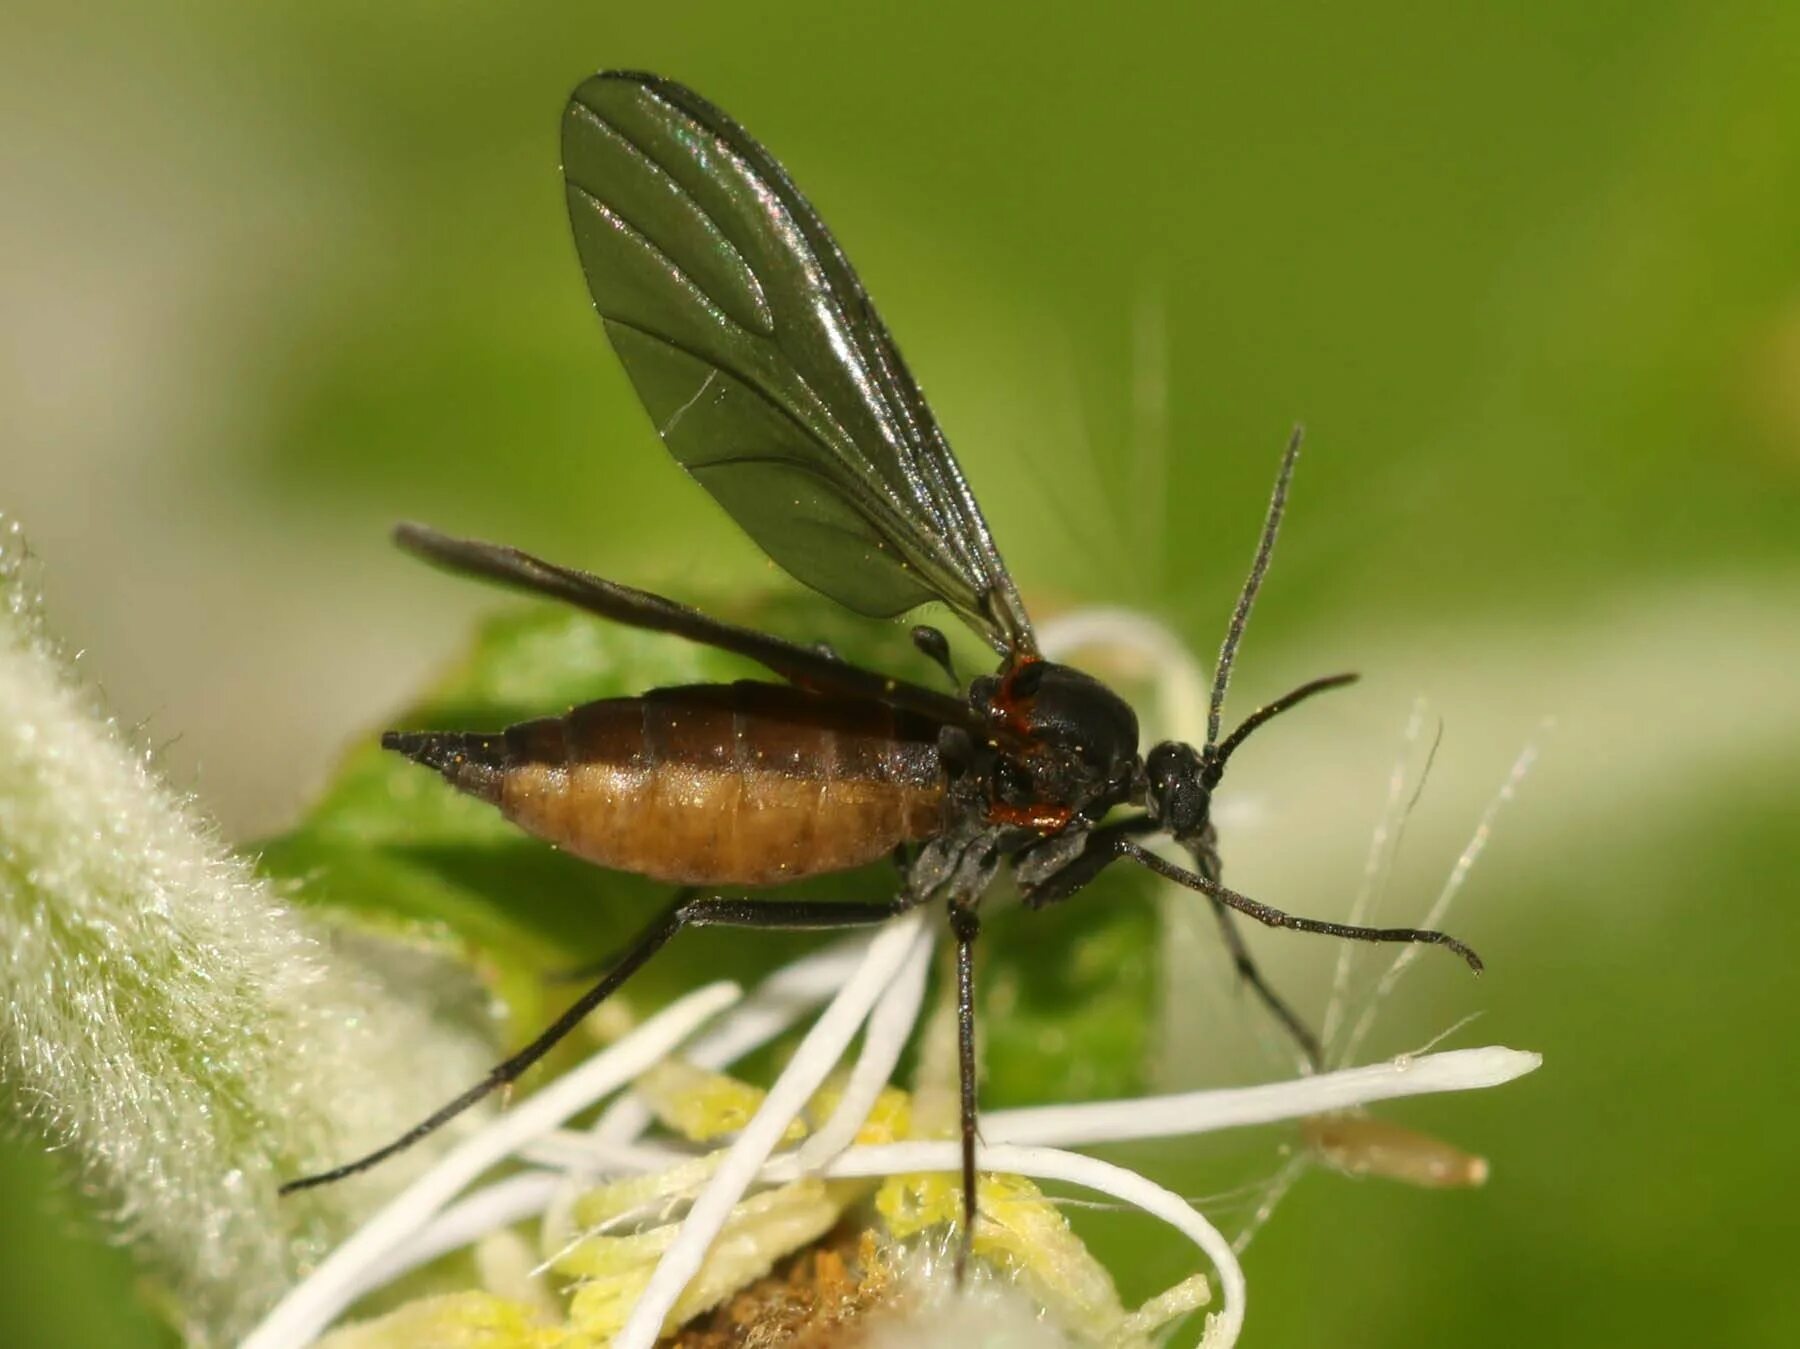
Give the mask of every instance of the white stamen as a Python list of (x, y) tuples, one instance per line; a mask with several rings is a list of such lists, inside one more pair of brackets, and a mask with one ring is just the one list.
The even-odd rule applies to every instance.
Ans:
[(578, 1194), (596, 1173), (655, 1172), (689, 1160), (688, 1155), (671, 1149), (604, 1143), (585, 1132), (552, 1130), (518, 1148), (517, 1157), (551, 1169), (524, 1172), (475, 1191), (441, 1212), (404, 1245), (371, 1266), (351, 1301), (443, 1255), (469, 1244), (495, 1230), (546, 1212), (559, 1188), (573, 1184)]
[[(685, 1046), (682, 1056), (695, 1066), (710, 1070), (722, 1069), (785, 1033), (812, 1009), (825, 1002), (854, 976), (866, 956), (873, 935), (858, 935), (792, 962), (767, 977), (737, 1006)], [(639, 1095), (627, 1092), (604, 1111), (592, 1129), (595, 1138), (606, 1143), (625, 1143), (637, 1139), (652, 1122), (652, 1113)]]
[(989, 1112), (982, 1117), (982, 1136), (997, 1143), (1087, 1145), (1128, 1140), (1195, 1135), (1224, 1129), (1287, 1120), (1409, 1096), (1484, 1088), (1504, 1084), (1536, 1069), (1542, 1061), (1538, 1054), (1498, 1047), (1454, 1051), (1333, 1072), (1254, 1087), (1207, 1090), (1131, 1100)]
[(550, 1084), (451, 1150), (433, 1167), (377, 1213), (280, 1302), (242, 1344), (241, 1349), (295, 1349), (310, 1342), (348, 1307), (360, 1282), (361, 1272), (419, 1231), (466, 1184), (519, 1149), (521, 1144), (632, 1080), (668, 1054), (707, 1020), (742, 995), (736, 983), (720, 982), (706, 986), (672, 1004), (631, 1035)]
[[(856, 976), (874, 934), (861, 934), (841, 940), (778, 969), (767, 977), (739, 1004), (684, 1046), (683, 1057), (697, 1068), (719, 1071), (780, 1036)], [(634, 1091), (624, 1093), (603, 1111), (591, 1129), (592, 1148), (582, 1136), (555, 1131), (529, 1145), (523, 1155), (539, 1164), (563, 1169), (563, 1182), (544, 1208), (544, 1228), (549, 1248), (556, 1249), (579, 1239), (571, 1221), (575, 1203), (600, 1173), (659, 1170), (648, 1149), (635, 1149), (636, 1163), (608, 1150), (634, 1142), (647, 1130), (655, 1116), (643, 1098)], [(670, 1151), (662, 1168), (677, 1165), (685, 1156)]]
[(627, 1174), (662, 1170), (690, 1161), (698, 1154), (654, 1143), (617, 1144), (596, 1138), (590, 1131), (554, 1128), (522, 1144), (517, 1155), (522, 1159), (541, 1166), (567, 1169), (576, 1173), (575, 1179), (584, 1185), (597, 1175)]
[(792, 1122), (831, 1071), (881, 995), (912, 953), (926, 914), (918, 908), (886, 925), (870, 944), (862, 967), (814, 1024), (759, 1109), (725, 1155), (708, 1184), (697, 1197), (674, 1242), (663, 1255), (625, 1325), (613, 1343), (613, 1349), (650, 1349), (661, 1335), (664, 1322), (704, 1262), (708, 1249)]
[[(542, 1210), (571, 1173), (665, 1171), (692, 1156), (672, 1147), (605, 1141), (588, 1132), (547, 1129), (666, 1055), (702, 1020), (736, 994), (730, 986), (715, 986), (684, 999), (467, 1142), (401, 1200), (410, 1209), (374, 1235), (366, 1227), (299, 1287), (246, 1343), (249, 1349), (285, 1349), (306, 1343), (365, 1291), (466, 1241)], [(1115, 1166), (1035, 1144), (1089, 1145), (1137, 1138), (1181, 1136), (1350, 1108), (1393, 1097), (1497, 1085), (1536, 1068), (1539, 1056), (1498, 1048), (1437, 1054), (1253, 1088), (1196, 1092), (1110, 1103), (996, 1112), (983, 1117), (982, 1168), (1082, 1184), (1166, 1219), (1198, 1242), (1220, 1272), (1226, 1307), (1209, 1326), (1207, 1349), (1233, 1344), (1242, 1320), (1243, 1283), (1229, 1245), (1189, 1204), (1145, 1179)], [(959, 1145), (952, 1141), (848, 1148), (819, 1168), (800, 1150), (770, 1160), (771, 1150), (878, 1004), (891, 1018), (869, 1032), (863, 1060), (887, 1063), (905, 1009), (916, 1019), (918, 1003), (907, 985), (928, 960), (929, 942), (921, 911), (891, 924), (866, 945), (858, 968), (821, 1018), (694, 1206), (658, 1273), (679, 1248), (693, 1251), (694, 1270), (664, 1275), (677, 1299), (716, 1235), (718, 1217), (707, 1215), (706, 1200), (723, 1215), (758, 1179), (781, 1183), (807, 1173), (845, 1177), (959, 1169)], [(839, 974), (847, 952), (837, 951), (792, 965), (765, 983), (772, 996), (739, 1009), (708, 1032), (708, 1059), (748, 1043), (752, 1028), (767, 1029), (778, 994)], [(448, 1195), (507, 1153), (567, 1169), (563, 1174), (529, 1173), (487, 1187), (428, 1221)], [(633, 1314), (652, 1338), (615, 1341), (619, 1349), (652, 1344), (669, 1310), (648, 1302), (655, 1281)]]
[(429, 1262), (477, 1241), (491, 1233), (544, 1211), (553, 1191), (564, 1181), (560, 1172), (543, 1170), (520, 1173), (474, 1192), (441, 1212), (408, 1243), (367, 1266), (348, 1294), (349, 1303)]
[[(872, 938), (858, 937), (782, 968), (765, 980), (746, 1000), (686, 1048), (683, 1058), (701, 1068), (720, 1069), (782, 1033), (804, 1012), (847, 983), (863, 962)], [(928, 974), (934, 934), (928, 925), (921, 925), (912, 954), (878, 1001), (868, 1021), (863, 1051), (835, 1112), (825, 1127), (808, 1139), (802, 1155), (808, 1170), (848, 1147), (892, 1073), (917, 1020)], [(520, 1154), (542, 1165), (566, 1168), (566, 1184), (578, 1195), (591, 1177), (599, 1172), (668, 1170), (688, 1158), (679, 1151), (621, 1145), (648, 1124), (649, 1112), (638, 1097), (626, 1095), (607, 1110), (590, 1135), (557, 1129), (527, 1145)]]
[[(1389, 1062), (1249, 1087), (1204, 1090), (1124, 1100), (984, 1112), (981, 1122), (981, 1136), (996, 1145), (1073, 1147), (1146, 1139), (1195, 1136), (1227, 1129), (1280, 1122), (1407, 1097), (1489, 1088), (1511, 1082), (1541, 1066), (1540, 1054), (1495, 1046), (1396, 1058)], [(521, 1154), (534, 1161), (584, 1170), (600, 1169), (628, 1154), (579, 1132), (557, 1131), (526, 1145)], [(803, 1148), (769, 1160), (764, 1177), (777, 1182), (793, 1181), (817, 1167)], [(688, 1153), (641, 1146), (630, 1150), (642, 1171), (666, 1168), (687, 1159)]]
[(802, 1167), (819, 1166), (851, 1145), (879, 1096), (889, 1084), (918, 1017), (924, 999), (935, 935), (931, 926), (921, 925), (903, 966), (888, 987), (868, 1019), (862, 1051), (837, 1106), (827, 1123), (803, 1143), (798, 1154)]

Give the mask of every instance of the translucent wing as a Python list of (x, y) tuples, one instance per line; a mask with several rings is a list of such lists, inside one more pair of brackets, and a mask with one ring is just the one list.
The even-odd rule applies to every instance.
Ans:
[(573, 94), (563, 122), (564, 175), (575, 238), (592, 297), (622, 362), (667, 447), (772, 558), (802, 581), (860, 613), (888, 617), (934, 599), (948, 604), (1002, 654), (1033, 652), (1031, 625), (969, 488), (900, 354), (835, 240), (774, 158), (722, 112), (680, 85), (644, 74), (609, 72), (589, 78)]

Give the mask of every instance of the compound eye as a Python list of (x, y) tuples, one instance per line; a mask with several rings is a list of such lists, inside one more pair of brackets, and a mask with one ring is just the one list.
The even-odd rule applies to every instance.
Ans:
[(1183, 756), (1180, 746), (1166, 742), (1153, 749), (1146, 761), (1146, 775), (1151, 791), (1159, 797), (1164, 796), (1183, 775)]
[(1146, 760), (1146, 775), (1150, 807), (1159, 824), (1179, 839), (1202, 828), (1207, 812), (1209, 795), (1200, 779), (1201, 757), (1189, 746), (1175, 742), (1164, 742), (1153, 749)]

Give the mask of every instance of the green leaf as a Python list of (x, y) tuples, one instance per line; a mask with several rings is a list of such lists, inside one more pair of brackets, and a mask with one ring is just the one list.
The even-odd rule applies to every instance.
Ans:
[[(608, 956), (669, 899), (669, 887), (587, 864), (523, 834), (485, 803), (453, 791), (435, 773), (379, 748), (372, 733), (348, 753), (330, 786), (295, 829), (261, 845), (264, 872), (297, 884), (299, 898), (354, 926), (376, 929), (463, 959), (482, 977), (505, 1011), (509, 1041), (528, 1039), (580, 987), (559, 975)], [(1155, 1000), (1154, 912), (1149, 881), (1122, 875), (1105, 877), (1075, 902), (1043, 913), (1027, 913), (999, 894), (991, 899), (980, 964), (988, 1067), (984, 1098), (990, 1105), (1092, 1098), (1142, 1089)], [(504, 613), (481, 626), (467, 655), (418, 701), (390, 719), (395, 728), (492, 730), (591, 700), (677, 684), (765, 677), (759, 668), (718, 652), (544, 605)], [(639, 1016), (703, 981), (727, 976), (749, 982), (827, 939), (819, 935), (689, 932), (630, 982), (619, 999)], [(863, 621), (814, 596), (786, 594), (711, 606), (713, 612), (804, 640), (826, 642), (846, 658), (926, 682), (941, 678), (911, 646), (903, 626)], [(886, 863), (785, 888), (786, 895), (863, 901), (892, 893), (898, 878)]]
[(1113, 868), (1064, 905), (1034, 912), (1012, 904), (984, 924), (981, 981), (985, 1052), (983, 1100), (989, 1107), (1125, 1097), (1145, 1091), (1157, 990), (1155, 883), (1146, 872)]

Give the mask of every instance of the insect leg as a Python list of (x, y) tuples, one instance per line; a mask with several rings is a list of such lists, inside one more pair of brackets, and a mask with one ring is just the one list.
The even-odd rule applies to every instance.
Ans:
[[(1035, 909), (1070, 897), (1090, 882), (1110, 863), (1128, 854), (1125, 846), (1133, 836), (1156, 831), (1156, 824), (1146, 816), (1129, 819), (1094, 832), (1084, 853), (1025, 894), (1024, 903)], [(1237, 973), (1297, 1044), (1305, 1058), (1316, 1069), (1322, 1064), (1322, 1051), (1315, 1036), (1261, 974), (1225, 902), (1208, 892), (1224, 941)], [(1209, 837), (1190, 846), (1200, 876), (1217, 885), (1220, 865)]]
[(903, 897), (884, 903), (843, 904), (711, 898), (678, 898), (638, 934), (601, 978), (533, 1041), (490, 1071), (483, 1079), (391, 1142), (352, 1162), (287, 1183), (279, 1191), (283, 1195), (325, 1184), (365, 1171), (423, 1139), (496, 1091), (514, 1082), (556, 1045), (684, 927), (717, 926), (787, 930), (829, 930), (878, 924), (908, 909), (915, 901)]
[[(1255, 961), (1229, 907), (1215, 895), (1208, 894), (1224, 942), (1237, 974), (1293, 1039), (1314, 1072), (1323, 1068), (1323, 1052), (1317, 1038), (1293, 1010), (1265, 979)], [(1200, 837), (1187, 845), (1198, 874), (1215, 884), (1219, 883), (1222, 869), (1213, 831), (1210, 823)]]
[(953, 901), (949, 908), (950, 923), (957, 943), (957, 998), (963, 1222), (956, 1259), (957, 1279), (962, 1279), (972, 1247), (976, 1208), (977, 1073), (973, 968), (973, 943), (979, 931), (979, 920), (971, 902)]
[(1121, 844), (1133, 836), (1155, 832), (1159, 827), (1148, 815), (1135, 817), (1092, 831), (1084, 850), (1070, 862), (1024, 889), (1021, 900), (1031, 909), (1039, 909), (1071, 897), (1082, 889), (1110, 864), (1124, 855)]
[(1115, 846), (1122, 854), (1169, 880), (1213, 897), (1218, 902), (1269, 926), (1364, 941), (1433, 944), (1445, 946), (1461, 957), (1476, 974), (1484, 969), (1481, 958), (1463, 942), (1440, 931), (1408, 928), (1374, 928), (1299, 917), (1249, 898), (1197, 873), (1170, 863), (1128, 839), (1119, 839)]
[[(544, 977), (548, 983), (578, 983), (598, 978), (610, 970), (620, 958), (617, 952), (609, 952), (604, 956), (573, 966), (552, 970)], [(698, 894), (697, 886), (681, 886), (673, 892), (671, 903), (677, 907)]]
[(1323, 1069), (1323, 1053), (1317, 1037), (1266, 980), (1251, 955), (1229, 907), (1215, 896), (1209, 895), (1227, 949), (1239, 976), (1282, 1026), (1300, 1049), (1310, 1067), (1316, 1072)]

